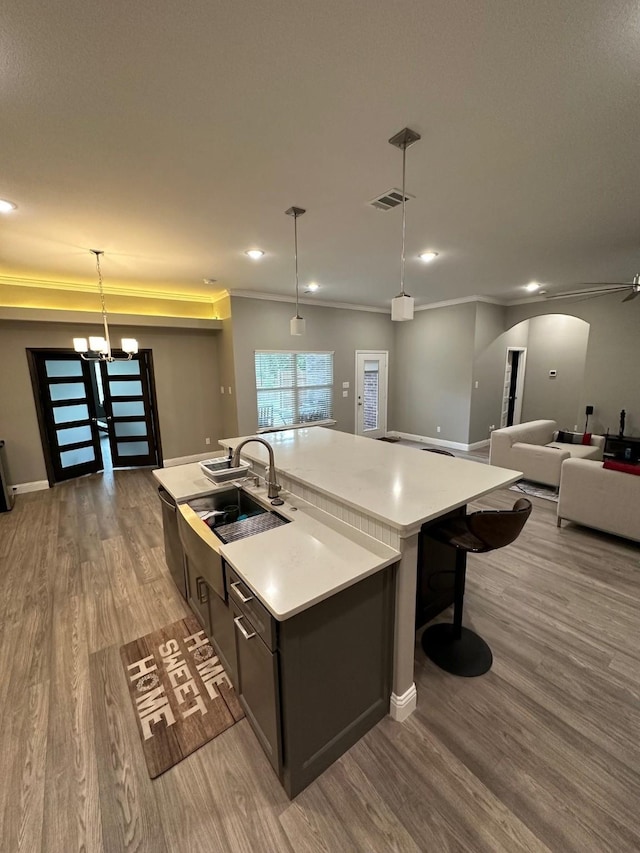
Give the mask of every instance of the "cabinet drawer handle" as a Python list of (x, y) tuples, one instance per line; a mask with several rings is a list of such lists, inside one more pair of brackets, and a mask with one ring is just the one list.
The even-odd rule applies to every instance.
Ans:
[(243, 636), (248, 640), (256, 636), (256, 631), (249, 633), (246, 629), (241, 623), (242, 616), (239, 616), (234, 619), (234, 622)]
[(235, 582), (231, 582), (230, 586), (233, 590), (239, 599), (243, 603), (248, 603), (255, 597), (251, 595), (247, 597), (243, 595), (239, 588), (240, 581)]
[(205, 581), (202, 577), (198, 577), (196, 581), (197, 591), (197, 595), (199, 602), (204, 604), (208, 602), (208, 596), (207, 585)]

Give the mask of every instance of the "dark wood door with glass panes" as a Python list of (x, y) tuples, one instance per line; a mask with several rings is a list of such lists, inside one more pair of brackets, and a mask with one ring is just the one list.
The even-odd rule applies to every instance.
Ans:
[(28, 357), (36, 398), (39, 422), (43, 443), (48, 477), (51, 484), (102, 470), (103, 464), (94, 402), (91, 386), (90, 363), (82, 361), (76, 353), (54, 350), (27, 350)]
[(100, 364), (104, 403), (113, 467), (161, 465), (152, 370), (151, 352), (142, 350), (129, 361), (104, 362)]

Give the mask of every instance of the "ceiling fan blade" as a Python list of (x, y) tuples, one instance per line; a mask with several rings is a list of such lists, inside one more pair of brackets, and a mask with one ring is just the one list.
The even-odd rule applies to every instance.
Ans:
[(549, 300), (560, 299), (568, 299), (592, 295), (593, 296), (604, 295), (608, 293), (620, 292), (627, 289), (633, 285), (617, 285), (619, 286), (602, 287), (591, 289), (586, 288), (584, 289), (560, 292), (555, 294), (550, 294), (545, 297)]
[(635, 290), (635, 289), (625, 297), (622, 301), (622, 302), (626, 302), (630, 301), (634, 299), (639, 295), (640, 295), (640, 290)]
[(586, 288), (602, 288), (607, 289), (615, 287), (630, 287), (634, 285), (630, 282), (584, 282), (579, 286)]

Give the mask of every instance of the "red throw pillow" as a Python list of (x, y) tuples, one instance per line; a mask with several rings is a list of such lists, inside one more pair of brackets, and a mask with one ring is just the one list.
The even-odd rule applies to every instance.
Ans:
[(636, 475), (640, 475), (640, 465), (635, 465), (630, 463), (626, 463), (613, 460), (606, 460), (603, 464), (603, 468), (606, 469)]
[(584, 433), (582, 436), (582, 445), (587, 445), (588, 447), (591, 443), (592, 434), (590, 433)]

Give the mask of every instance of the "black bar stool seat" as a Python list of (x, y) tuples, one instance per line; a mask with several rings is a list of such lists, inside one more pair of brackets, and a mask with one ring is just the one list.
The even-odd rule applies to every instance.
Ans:
[(430, 536), (456, 549), (455, 570), (454, 615), (453, 623), (438, 623), (427, 628), (422, 635), (422, 647), (427, 657), (444, 670), (455, 675), (470, 677), (485, 674), (491, 667), (493, 659), (491, 650), (486, 642), (473, 631), (462, 626), (462, 620), (467, 553), (484, 553), (510, 544), (518, 537), (531, 513), (532, 505), (527, 498), (519, 498), (510, 511), (484, 511), (449, 518), (429, 530)]

